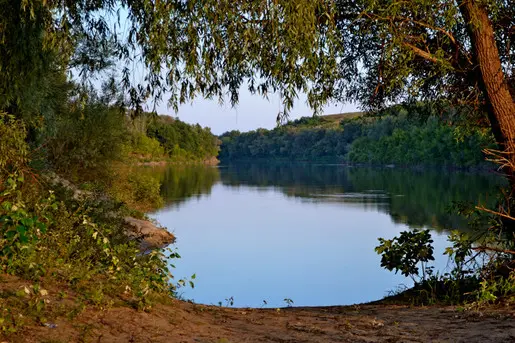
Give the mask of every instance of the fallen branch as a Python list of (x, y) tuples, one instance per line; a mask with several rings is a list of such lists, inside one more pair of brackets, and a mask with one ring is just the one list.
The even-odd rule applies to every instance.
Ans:
[(507, 250), (493, 247), (484, 246), (481, 246), (477, 247), (473, 247), (472, 250), (481, 251), (490, 251), (504, 253), (515, 255), (515, 251), (511, 250)]
[(488, 209), (482, 206), (476, 206), (475, 208), (478, 210), (493, 214), (499, 216), (515, 221), (515, 217), (510, 216), (510, 215)]

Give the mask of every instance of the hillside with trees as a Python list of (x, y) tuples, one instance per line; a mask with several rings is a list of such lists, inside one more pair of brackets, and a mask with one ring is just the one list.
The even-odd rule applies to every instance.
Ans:
[(146, 135), (151, 139), (157, 140), (164, 150), (168, 157), (174, 161), (181, 160), (197, 162), (207, 162), (212, 160), (216, 160), (219, 148), (219, 142), (216, 136), (212, 134), (210, 129), (201, 127), (199, 124), (193, 125), (188, 124), (168, 116), (158, 116), (151, 119), (148, 124), (146, 130)]
[(306, 161), (322, 161), (336, 163), (353, 163), (379, 165), (394, 164), (402, 166), (422, 166), (468, 168), (494, 168), (485, 161), (482, 150), (493, 147), (494, 141), (487, 128), (467, 126), (459, 122), (459, 117), (455, 111), (448, 109), (437, 112), (429, 106), (421, 104), (408, 106), (394, 106), (374, 114), (364, 115), (339, 116), (335, 125), (335, 116), (326, 117), (322, 116), (301, 118), (271, 130), (261, 129), (244, 133), (233, 131), (220, 135), (221, 145), (220, 158), (223, 162), (258, 160)]

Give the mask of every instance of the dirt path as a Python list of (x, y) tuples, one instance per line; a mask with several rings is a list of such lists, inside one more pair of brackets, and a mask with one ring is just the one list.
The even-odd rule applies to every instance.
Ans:
[[(20, 312), (20, 308), (34, 308), (34, 296), (28, 296), (31, 286), (29, 282), (12, 276), (0, 275), (0, 343), (66, 343), (70, 342), (115, 343), (155, 342), (178, 343), (228, 343), (261, 342), (295, 343), (310, 342), (515, 342), (515, 307), (504, 306), (480, 311), (465, 311), (461, 308), (435, 306), (427, 307), (415, 307), (381, 304), (370, 304), (346, 306), (269, 309), (239, 309), (200, 305), (163, 297), (150, 312), (138, 311), (128, 307), (112, 305), (103, 310), (98, 307), (84, 307), (79, 295), (63, 286), (46, 282), (44, 295), (40, 290), (36, 298), (45, 302), (45, 313), (40, 324)], [(3, 327), (11, 322), (25, 322), (25, 326), (17, 326), (18, 332), (2, 337)], [(12, 312), (11, 318), (4, 316)]]
[(51, 328), (40, 326), (29, 327), (23, 334), (11, 338), (10, 342), (165, 342), (219, 343), (238, 342), (405, 342), (515, 342), (515, 309), (490, 310), (486, 313), (468, 311), (464, 312), (450, 307), (421, 307), (411, 308), (404, 306), (382, 305), (367, 305), (338, 307), (267, 309), (235, 309), (198, 305), (174, 300), (170, 305), (158, 305), (150, 313), (140, 312), (127, 308), (113, 308), (103, 311), (86, 310), (71, 322), (62, 318), (56, 321), (57, 327)]

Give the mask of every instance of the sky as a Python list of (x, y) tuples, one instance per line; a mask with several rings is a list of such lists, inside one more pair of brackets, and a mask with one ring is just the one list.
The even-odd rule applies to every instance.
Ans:
[[(269, 93), (269, 101), (258, 95), (253, 95), (243, 86), (240, 91), (239, 103), (234, 109), (228, 100), (224, 105), (220, 105), (217, 100), (209, 100), (198, 98), (191, 104), (180, 105), (178, 114), (163, 101), (157, 108), (157, 113), (169, 115), (191, 124), (199, 124), (204, 127), (210, 127), (212, 132), (217, 135), (233, 130), (244, 132), (262, 128), (271, 129), (275, 127), (277, 115), (281, 109), (279, 95)], [(289, 119), (293, 120), (305, 116), (312, 116), (313, 112), (306, 104), (306, 95), (301, 93), (290, 113)], [(332, 114), (358, 111), (355, 104), (332, 104), (324, 108), (323, 114)], [(127, 25), (126, 18), (122, 20), (119, 28), (115, 17), (108, 17), (108, 22), (122, 30), (122, 40), (126, 33)], [(135, 63), (133, 67), (133, 82), (139, 78), (143, 81), (144, 67)], [(120, 17), (127, 18), (128, 14), (126, 8), (121, 8)]]
[[(260, 128), (273, 129), (276, 125), (276, 119), (278, 112), (282, 109), (279, 105), (280, 101), (278, 95), (269, 95), (269, 101), (258, 95), (253, 95), (247, 90), (242, 88), (240, 92), (240, 100), (238, 105), (233, 109), (228, 100), (222, 107), (217, 100), (209, 100), (198, 98), (191, 104), (185, 104), (180, 106), (177, 115), (172, 108), (168, 108), (165, 103), (158, 106), (157, 113), (170, 115), (176, 117), (185, 122), (210, 127), (212, 132), (217, 135), (233, 130), (237, 130), (244, 132)], [(297, 119), (304, 116), (312, 116), (312, 111), (306, 104), (306, 95), (301, 95), (297, 100), (294, 107), (291, 111), (290, 116), (291, 120)], [(332, 104), (324, 108), (323, 114), (333, 114), (357, 111), (358, 109), (355, 104)]]

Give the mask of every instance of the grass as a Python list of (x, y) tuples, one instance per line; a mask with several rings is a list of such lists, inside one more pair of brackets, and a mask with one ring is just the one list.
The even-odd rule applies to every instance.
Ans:
[(357, 118), (362, 116), (367, 112), (349, 112), (345, 113), (334, 114), (324, 115), (320, 117), (328, 121), (337, 125), (342, 121), (340, 120)]

